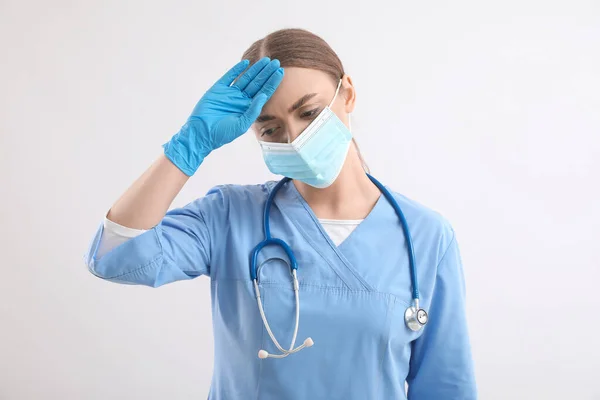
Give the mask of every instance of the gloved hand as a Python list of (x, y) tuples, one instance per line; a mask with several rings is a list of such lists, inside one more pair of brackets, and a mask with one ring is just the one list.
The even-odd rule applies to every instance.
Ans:
[(183, 172), (188, 176), (192, 176), (208, 154), (212, 151), (232, 141), (247, 131), (259, 115), (264, 105), (274, 92), (283, 78), (283, 71), (278, 60), (271, 60), (266, 57), (253, 64), (232, 86), (233, 81), (250, 65), (248, 60), (241, 61), (230, 70), (207, 91), (199, 101), (188, 119), (178, 133), (174, 135), (170, 141), (163, 145), (165, 156)]

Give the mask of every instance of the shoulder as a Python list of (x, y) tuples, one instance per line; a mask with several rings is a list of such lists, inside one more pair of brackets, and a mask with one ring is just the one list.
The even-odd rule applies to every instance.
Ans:
[(273, 181), (269, 181), (264, 183), (243, 185), (237, 184), (228, 184), (218, 185), (210, 189), (207, 193), (205, 197), (209, 197), (218, 198), (227, 203), (234, 204), (251, 202), (264, 203), (266, 200), (270, 192), (277, 182)]
[(423, 244), (431, 250), (436, 250), (440, 258), (455, 240), (455, 232), (449, 220), (439, 212), (412, 199), (402, 194), (393, 191), (391, 192), (401, 209), (407, 220), (413, 241)]
[(253, 229), (260, 225), (265, 203), (269, 194), (276, 182), (267, 182), (260, 184), (247, 185), (231, 184), (217, 185), (208, 190), (204, 196), (195, 199), (182, 207), (172, 209), (167, 212), (167, 218), (179, 218), (192, 225), (196, 221), (201, 221), (204, 226), (215, 235), (222, 234), (233, 226), (242, 226), (248, 229)]
[(184, 207), (189, 209), (196, 210), (202, 217), (213, 216), (221, 216), (244, 215), (243, 213), (254, 212), (263, 207), (269, 194), (276, 182), (269, 181), (264, 183), (244, 185), (236, 184), (223, 184), (212, 187), (205, 195), (194, 200)]

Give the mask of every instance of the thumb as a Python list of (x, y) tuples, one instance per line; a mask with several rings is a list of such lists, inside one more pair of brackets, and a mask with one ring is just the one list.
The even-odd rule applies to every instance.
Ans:
[(268, 99), (267, 94), (261, 93), (254, 97), (249, 107), (240, 118), (240, 122), (241, 128), (245, 131), (247, 131), (257, 118)]

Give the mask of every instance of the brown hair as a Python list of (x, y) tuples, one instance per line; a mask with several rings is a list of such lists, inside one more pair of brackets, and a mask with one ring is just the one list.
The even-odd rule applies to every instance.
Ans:
[(344, 75), (344, 69), (341, 61), (337, 55), (325, 41), (320, 37), (308, 31), (301, 29), (283, 29), (271, 33), (262, 39), (255, 41), (244, 53), (242, 59), (248, 59), (251, 65), (263, 57), (267, 57), (279, 60), (282, 67), (295, 67), (313, 69), (323, 71), (333, 78), (335, 86)]
[[(319, 36), (304, 29), (288, 28), (273, 32), (261, 39), (256, 41), (244, 52), (242, 59), (248, 59), (252, 65), (261, 58), (266, 57), (279, 60), (281, 67), (294, 67), (318, 70), (327, 73), (332, 79), (335, 86), (345, 74), (342, 63), (338, 56), (328, 44)], [(353, 139), (360, 159), (364, 169), (368, 172), (368, 167), (362, 157), (359, 147)]]

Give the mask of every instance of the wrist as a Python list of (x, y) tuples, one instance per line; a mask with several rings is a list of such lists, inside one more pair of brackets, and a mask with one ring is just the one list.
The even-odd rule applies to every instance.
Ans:
[(203, 134), (199, 133), (194, 125), (188, 122), (182, 126), (179, 132), (172, 137), (171, 140), (163, 145), (164, 154), (172, 163), (186, 175), (190, 177), (194, 174), (203, 161), (206, 156), (210, 153), (210, 149), (203, 145), (202, 138)]
[[(167, 159), (182, 172), (189, 177), (193, 176), (203, 161), (205, 156), (201, 155), (193, 154), (183, 146), (177, 144), (177, 142), (170, 141), (164, 144), (163, 147), (164, 154)], [(180, 149), (184, 151), (182, 155)]]

